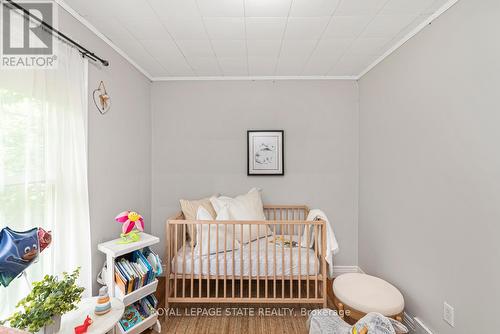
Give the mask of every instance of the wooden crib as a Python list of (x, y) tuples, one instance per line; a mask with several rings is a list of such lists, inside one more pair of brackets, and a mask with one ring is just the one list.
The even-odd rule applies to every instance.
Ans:
[[(267, 221), (185, 221), (182, 213), (166, 221), (166, 308), (173, 303), (227, 303), (320, 304), (327, 307), (327, 264), (325, 260), (326, 239), (325, 220), (306, 221), (309, 210), (306, 206), (265, 205), (264, 210)], [(268, 226), (272, 234), (244, 244), (238, 250), (233, 240), (231, 249), (211, 255), (201, 255), (201, 244), (199, 254), (194, 246), (195, 241), (187, 236), (191, 228), (195, 228), (197, 224), (216, 225), (217, 232), (223, 231), (225, 246), (228, 233), (243, 235), (243, 227), (250, 229), (264, 229)], [(283, 240), (294, 241), (292, 246), (284, 244)], [(210, 239), (207, 241), (218, 243), (220, 238)]]

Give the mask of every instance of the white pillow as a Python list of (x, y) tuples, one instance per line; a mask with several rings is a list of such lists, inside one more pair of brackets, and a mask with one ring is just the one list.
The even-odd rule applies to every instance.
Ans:
[[(209, 198), (214, 208), (218, 215), (226, 210), (228, 214), (228, 220), (236, 220), (265, 221), (266, 219), (263, 208), (260, 190), (253, 188), (246, 194), (240, 195), (234, 198), (223, 196)], [(264, 236), (273, 234), (267, 225), (263, 226), (254, 225), (251, 229), (249, 225), (243, 225), (243, 235), (241, 235), (241, 229), (240, 225), (235, 225), (235, 238), (242, 243), (246, 243)]]
[[(201, 243), (201, 254), (206, 255), (213, 254), (227, 250), (232, 250), (233, 240), (232, 226), (227, 226), (227, 236), (225, 236), (225, 225), (221, 224), (197, 224), (196, 227), (197, 232), (196, 237), (196, 245), (194, 249), (194, 255), (200, 255), (200, 241)], [(214, 220), (210, 213), (204, 207), (200, 206), (197, 212), (197, 220), (207, 221)], [(217, 215), (216, 220), (228, 220), (227, 210), (222, 210), (220, 214)], [(239, 248), (240, 246), (239, 242), (235, 239), (235, 249)], [(209, 245), (209, 239), (210, 241), (210, 248)]]

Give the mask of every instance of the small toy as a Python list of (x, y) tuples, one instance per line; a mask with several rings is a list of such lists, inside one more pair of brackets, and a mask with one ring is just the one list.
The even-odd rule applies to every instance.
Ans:
[(80, 325), (74, 328), (74, 332), (75, 334), (79, 334), (86, 333), (88, 329), (93, 322), (93, 321), (87, 314), (87, 316), (82, 325)]
[(290, 248), (291, 247), (298, 247), (298, 243), (295, 241), (287, 239), (281, 236), (277, 237), (275, 237), (271, 242), (281, 246)]
[(107, 288), (107, 286), (103, 286), (99, 291), (99, 297), (97, 301), (97, 303), (95, 307), (94, 313), (99, 316), (108, 313), (111, 309), (111, 305), (109, 296)]
[[(124, 211), (117, 215), (115, 218), (116, 221), (122, 223), (122, 234), (120, 234), (121, 239), (120, 243), (130, 243), (138, 241), (141, 238), (137, 231), (144, 231), (144, 221), (142, 216), (136, 212), (132, 211)], [(137, 230), (134, 230), (134, 226), (137, 229)]]
[[(40, 228), (33, 228), (27, 231), (15, 231), (7, 227), (0, 230), (0, 284), (7, 288), (10, 282), (24, 272), (24, 270), (36, 260), (42, 250), (44, 250), (50, 243), (51, 239), (50, 232), (47, 232)], [(39, 238), (42, 234), (42, 239)]]

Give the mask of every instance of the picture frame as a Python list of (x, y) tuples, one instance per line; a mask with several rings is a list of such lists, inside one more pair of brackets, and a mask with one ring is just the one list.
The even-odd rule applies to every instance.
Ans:
[(284, 176), (284, 130), (247, 130), (247, 176)]

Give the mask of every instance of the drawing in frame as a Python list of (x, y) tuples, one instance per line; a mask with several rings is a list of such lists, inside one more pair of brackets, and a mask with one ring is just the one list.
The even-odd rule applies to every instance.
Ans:
[(247, 175), (252, 176), (256, 175), (261, 176), (284, 175), (284, 130), (247, 130)]

